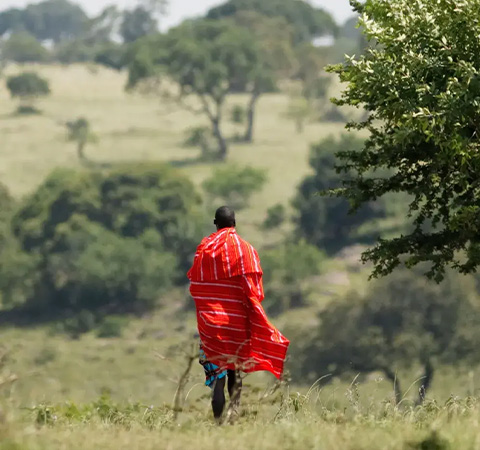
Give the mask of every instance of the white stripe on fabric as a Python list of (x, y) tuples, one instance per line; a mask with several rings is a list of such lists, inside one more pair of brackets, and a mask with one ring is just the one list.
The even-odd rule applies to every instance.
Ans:
[(233, 234), (234, 237), (237, 243), (239, 251), (240, 261), (241, 261), (242, 273), (243, 274), (245, 273), (245, 269), (244, 265), (243, 254), (241, 247), (241, 243), (240, 242), (237, 234)]
[[(224, 343), (223, 342), (227, 343), (231, 343), (243, 346), (250, 342), (250, 339), (248, 339), (244, 341), (236, 341), (221, 339), (216, 340), (220, 343)], [(211, 339), (211, 337), (210, 337), (204, 333), (200, 332), (198, 333), (202, 335), (206, 337), (204, 338)]]
[(209, 314), (211, 313), (212, 314), (224, 316), (230, 316), (234, 317), (247, 318), (247, 316), (245, 315), (236, 314), (218, 311), (210, 310), (207, 310), (199, 312), (200, 315)]
[(192, 282), (190, 283), (194, 285), (207, 286), (213, 286), (226, 287), (236, 289), (242, 289), (242, 287), (234, 284), (226, 284), (216, 283), (198, 282)]
[(239, 303), (243, 304), (243, 301), (239, 299), (227, 299), (211, 297), (206, 297), (196, 296), (195, 295), (194, 300), (210, 300), (223, 302), (234, 303)]
[(243, 328), (239, 328), (229, 327), (222, 325), (214, 325), (206, 321), (204, 317), (201, 317), (205, 325), (213, 328), (217, 328), (230, 330), (240, 332), (244, 332), (244, 330)]

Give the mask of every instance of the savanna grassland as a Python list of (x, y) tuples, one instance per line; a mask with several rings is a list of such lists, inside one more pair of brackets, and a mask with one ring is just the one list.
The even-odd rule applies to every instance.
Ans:
[[(176, 288), (161, 302), (165, 306), (141, 319), (131, 319), (121, 337), (104, 339), (91, 332), (73, 340), (55, 332), (55, 325), (40, 325), (34, 328), (5, 327), (0, 330), (1, 347), (7, 352), (0, 366), (0, 449), (182, 449), (199, 448), (224, 449), (352, 449), (480, 449), (480, 408), (473, 396), (477, 393), (478, 371), (474, 366), (446, 369), (436, 376), (429, 399), (423, 406), (417, 408), (410, 397), (415, 394), (417, 374), (414, 370), (402, 379), (411, 386), (400, 405), (393, 406), (393, 386), (379, 375), (335, 381), (322, 388), (297, 385), (295, 380), (279, 385), (267, 374), (258, 374), (247, 378), (242, 412), (235, 426), (216, 427), (210, 419), (208, 390), (202, 385), (202, 369), (194, 362), (188, 381), (177, 397), (182, 410), (174, 410), (174, 400), (181, 376), (194, 352), (195, 319), (186, 288)], [(97, 140), (86, 147), (88, 158), (99, 163), (147, 161), (167, 161), (177, 166), (199, 186), (211, 173), (216, 163), (196, 162), (199, 150), (182, 147), (186, 128), (203, 124), (202, 119), (164, 100), (124, 92), (125, 75), (97, 67), (77, 66), (37, 66), (37, 72), (51, 81), (52, 95), (38, 103), (42, 115), (25, 117), (15, 115), (15, 104), (0, 83), (0, 178), (18, 200), (33, 191), (55, 167), (80, 167), (74, 144), (66, 141), (65, 123), (81, 115), (89, 119)], [(278, 203), (288, 206), (297, 186), (308, 171), (309, 145), (327, 136), (340, 134), (344, 125), (329, 123), (308, 123), (303, 134), (296, 134), (294, 124), (284, 116), (289, 97), (282, 94), (269, 94), (260, 99), (255, 143), (251, 145), (233, 143), (227, 160), (267, 169), (267, 185), (238, 216), (240, 233), (260, 249), (287, 230), (282, 229), (272, 236), (258, 229), (267, 208)], [(363, 290), (368, 274), (357, 265), (355, 256), (329, 260), (317, 281), (317, 292), (311, 295), (309, 306), (286, 313), (274, 320), (296, 346), (317, 322), (316, 313), (321, 306), (351, 288)], [(246, 98), (233, 96), (232, 103), (245, 104)], [(228, 135), (236, 134), (236, 125), (228, 124)]]

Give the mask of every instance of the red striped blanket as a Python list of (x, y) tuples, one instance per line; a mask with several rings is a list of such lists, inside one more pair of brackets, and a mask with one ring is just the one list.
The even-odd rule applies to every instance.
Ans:
[(264, 297), (262, 278), (262, 271), (258, 254), (250, 244), (240, 238), (234, 228), (226, 228), (204, 239), (197, 250), (193, 265), (187, 275), (191, 282), (190, 291), (196, 303), (198, 327), (202, 346), (209, 361), (224, 369), (238, 369), (248, 372), (268, 370), (279, 379), (282, 373), (289, 342), (269, 321), (261, 304)]

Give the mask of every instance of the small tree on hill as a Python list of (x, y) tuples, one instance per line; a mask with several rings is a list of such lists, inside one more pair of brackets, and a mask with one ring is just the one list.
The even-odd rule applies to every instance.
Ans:
[(473, 363), (478, 357), (480, 310), (475, 298), (475, 289), (472, 283), (450, 276), (440, 285), (430, 282), (414, 272), (402, 271), (374, 285), (363, 296), (353, 292), (343, 300), (332, 302), (320, 315), (321, 323), (319, 332), (313, 336), (308, 346), (303, 350), (304, 360), (301, 366), (304, 375), (320, 376), (329, 373), (335, 376), (360, 373), (382, 372), (394, 387), (397, 404), (402, 400), (404, 393), (398, 370), (422, 367), (424, 372), (420, 382), (418, 402), (422, 402), (433, 380), (436, 368), (441, 363), (453, 364), (463, 360), (469, 360)]
[(234, 164), (229, 166), (220, 168), (215, 170), (212, 176), (204, 182), (203, 187), (211, 201), (221, 200), (230, 206), (236, 209), (242, 209), (247, 206), (252, 195), (256, 192), (261, 191), (267, 180), (267, 177), (264, 170), (258, 169), (251, 167), (239, 167)]
[(20, 105), (19, 110), (20, 112), (24, 109), (34, 110), (34, 103), (39, 97), (43, 97), (50, 94), (50, 89), (48, 81), (37, 74), (33, 72), (24, 72), (23, 74), (8, 77), (6, 84), (12, 98), (18, 98), (20, 101)]
[(6, 41), (0, 43), (0, 54), (3, 60), (12, 62), (23, 63), (27, 63), (44, 62), (48, 61), (50, 55), (47, 49), (33, 36), (25, 32), (13, 33)]
[(155, 40), (147, 39), (138, 45), (129, 65), (129, 78), (128, 87), (133, 88), (145, 82), (153, 81), (152, 86), (157, 90), (163, 74), (165, 79), (173, 82), (177, 92), (172, 95), (172, 87), (170, 83), (166, 90), (161, 90), (161, 94), (175, 100), (184, 108), (194, 113), (204, 115), (209, 121), (218, 146), (218, 159), (225, 159), (228, 152), (228, 142), (223, 131), (224, 112), (226, 100), (240, 79), (243, 85), (255, 77), (260, 55), (254, 38), (248, 31), (235, 25), (228, 21), (213, 21), (202, 20), (186, 23), (169, 31), (166, 35)]
[(92, 142), (96, 142), (97, 139), (95, 134), (91, 130), (90, 124), (88, 120), (84, 118), (80, 118), (72, 122), (67, 122), (66, 126), (68, 130), (68, 140), (77, 143), (77, 151), (78, 157), (82, 163), (88, 159), (85, 155), (85, 148), (87, 144)]

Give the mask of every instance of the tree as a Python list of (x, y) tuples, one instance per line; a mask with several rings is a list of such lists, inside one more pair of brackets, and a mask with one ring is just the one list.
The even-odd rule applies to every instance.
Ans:
[(28, 5), (25, 9), (9, 9), (0, 13), (0, 35), (25, 30), (40, 41), (49, 40), (53, 40), (56, 44), (63, 40), (78, 38), (82, 35), (87, 19), (85, 12), (77, 5), (66, 0), (46, 0), (42, 2)]
[(33, 104), (36, 99), (50, 94), (50, 90), (48, 81), (38, 75), (34, 72), (24, 72), (19, 75), (11, 76), (7, 78), (7, 88), (9, 91), (12, 98), (19, 98), (20, 102), (19, 112), (22, 108), (33, 109)]
[(339, 139), (329, 138), (311, 147), (310, 165), (314, 172), (303, 180), (298, 189), (293, 205), (297, 212), (296, 222), (296, 235), (321, 248), (330, 253), (334, 253), (346, 246), (356, 243), (371, 243), (380, 235), (381, 230), (378, 226), (372, 232), (362, 233), (362, 226), (371, 220), (384, 217), (386, 208), (380, 203), (369, 203), (354, 214), (349, 215), (349, 205), (347, 200), (340, 198), (332, 198), (319, 195), (319, 192), (340, 187), (344, 177), (336, 173), (335, 167), (336, 163), (335, 152), (353, 150), (361, 148), (363, 141), (350, 135), (344, 135)]
[(158, 32), (158, 25), (156, 20), (148, 10), (141, 6), (137, 6), (136, 8), (130, 11), (124, 11), (123, 20), (120, 27), (120, 33), (125, 43), (130, 43), (135, 41), (144, 36)]
[[(401, 192), (410, 194), (410, 222), (413, 228), (408, 234), (381, 241), (363, 255), (363, 260), (374, 263), (373, 276), (387, 275), (402, 264), (411, 267), (423, 262), (429, 262), (428, 275), (438, 280), (442, 278), (446, 267), (450, 266), (462, 273), (475, 272), (480, 261), (478, 186), (478, 172), (480, 165), (478, 126), (480, 122), (480, 104), (478, 100), (480, 89), (480, 41), (471, 38), (480, 34), (480, 24), (477, 20), (480, 9), (479, 1), (463, 2), (444, 0), (433, 3), (426, 0), (411, 2), (404, 0), (368, 0), (364, 3), (352, 2), (361, 14), (360, 22), (372, 46), (359, 58), (348, 58), (345, 63), (331, 68), (346, 85), (346, 90), (336, 104), (362, 107), (371, 114), (366, 122), (350, 124), (349, 128), (367, 130), (369, 135), (362, 149), (338, 153), (340, 169), (353, 175), (336, 194), (350, 200), (354, 208), (392, 192)], [(385, 176), (373, 176), (385, 168), (391, 169)]]
[(303, 133), (306, 120), (312, 116), (312, 110), (311, 106), (309, 102), (306, 98), (302, 97), (292, 97), (289, 102), (288, 108), (286, 112), (286, 117), (294, 121), (296, 126), (296, 130), (298, 134)]
[(104, 313), (146, 310), (175, 282), (182, 281), (199, 238), (198, 196), (190, 182), (171, 167), (151, 164), (120, 167), (109, 171), (87, 171), (57, 170), (21, 205), (12, 222), (13, 231), (23, 253), (35, 258), (35, 269), (31, 270), (29, 279), (35, 277), (32, 292), (26, 301), (28, 307), (62, 314), (69, 311), (96, 310)]
[(319, 274), (325, 255), (316, 247), (306, 243), (304, 240), (297, 243), (287, 242), (276, 248), (266, 251), (262, 258), (262, 265), (265, 275), (265, 306), (268, 311), (273, 314), (286, 313), (289, 309), (302, 307), (306, 305), (307, 297), (311, 290), (308, 282), (310, 278)]
[(96, 63), (115, 70), (119, 71), (125, 67), (126, 63), (126, 51), (125, 46), (112, 42), (99, 45), (95, 52), (94, 61)]
[(238, 80), (236, 89), (241, 92), (246, 92), (250, 94), (246, 110), (246, 126), (244, 141), (249, 143), (253, 141), (256, 107), (260, 98), (264, 93), (271, 92), (277, 89), (277, 84), (279, 80), (290, 78), (295, 68), (296, 62), (294, 48), (294, 35), (292, 26), (282, 17), (268, 17), (256, 12), (247, 10), (238, 12), (233, 18), (236, 24), (248, 30), (254, 36), (260, 55), (253, 76), (249, 74), (244, 80)]
[[(162, 70), (169, 80), (173, 81), (178, 91), (174, 96), (179, 103), (192, 112), (206, 116), (211, 124), (212, 132), (218, 144), (218, 157), (223, 160), (227, 156), (228, 144), (222, 129), (225, 103), (228, 96), (232, 91), (238, 80), (253, 80), (258, 66), (259, 53), (254, 39), (248, 31), (225, 21), (209, 21), (201, 20), (186, 23), (169, 31), (165, 37), (156, 40), (148, 39), (138, 46), (129, 66), (129, 89), (137, 86), (143, 81), (151, 79), (158, 80), (159, 74)], [(193, 104), (188, 101), (193, 98), (197, 101)], [(167, 91), (171, 97), (171, 85)], [(152, 84), (157, 88), (158, 82)]]
[(314, 8), (308, 3), (304, 1), (294, 0), (230, 0), (225, 3), (217, 7), (212, 8), (207, 14), (207, 18), (214, 19), (230, 18), (243, 11), (252, 11), (271, 18), (276, 17), (280, 17), (293, 27), (295, 43), (306, 42), (310, 41), (315, 37), (324, 35), (337, 33), (337, 26), (332, 16), (323, 10)]
[(203, 183), (203, 187), (212, 202), (220, 199), (233, 208), (239, 210), (246, 207), (252, 195), (256, 192), (261, 191), (267, 180), (265, 171), (251, 167), (239, 167), (235, 165), (222, 167), (215, 170), (212, 176)]
[(303, 351), (304, 361), (301, 365), (304, 376), (310, 374), (316, 377), (328, 373), (337, 376), (348, 374), (383, 372), (386, 378), (393, 383), (397, 404), (403, 399), (404, 393), (398, 371), (419, 367), (423, 368), (418, 403), (423, 401), (432, 382), (437, 366), (442, 363), (457, 363), (462, 360), (473, 362), (478, 355), (480, 311), (473, 284), (452, 275), (448, 276), (442, 284), (438, 285), (428, 281), (415, 272), (403, 270), (380, 282), (373, 284), (364, 296), (352, 291), (344, 300), (332, 302), (320, 315), (320, 328)]
[(21, 63), (42, 62), (46, 62), (49, 58), (49, 51), (39, 43), (34, 36), (25, 32), (19, 32), (13, 34), (5, 41), (0, 45), (2, 60)]
[(90, 124), (88, 120), (84, 118), (79, 118), (72, 122), (67, 122), (66, 125), (68, 132), (68, 140), (77, 143), (77, 153), (80, 161), (83, 162), (87, 161), (84, 151), (85, 151), (85, 146), (90, 142), (95, 142), (96, 136), (92, 132), (90, 128)]

